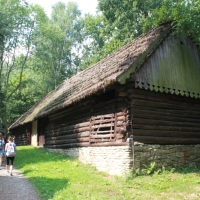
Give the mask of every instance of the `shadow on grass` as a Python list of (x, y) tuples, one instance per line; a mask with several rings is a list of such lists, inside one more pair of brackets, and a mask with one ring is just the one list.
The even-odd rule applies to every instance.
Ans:
[[(17, 152), (14, 164), (15, 167), (20, 170), (27, 165), (27, 166), (31, 164), (37, 168), (37, 164), (42, 163), (53, 163), (48, 165), (52, 169), (49, 169), (49, 173), (53, 173), (54, 170), (58, 171), (57, 167), (53, 168), (57, 161), (58, 162), (75, 161), (77, 161), (77, 159), (63, 154), (54, 152), (50, 152), (46, 149), (44, 148), (40, 148), (29, 146), (18, 146), (17, 148)], [(30, 181), (40, 193), (42, 198), (45, 199), (52, 199), (56, 192), (57, 192), (67, 187), (70, 181), (68, 178), (60, 176), (59, 177), (51, 178), (46, 177), (48, 176), (43, 176), (40, 174), (34, 174), (34, 176), (30, 177), (27, 175), (35, 170), (39, 170), (41, 169), (36, 169), (32, 168), (34, 169), (28, 169), (21, 172), (26, 176), (27, 176)]]
[[(37, 191), (39, 192), (42, 199), (53, 199), (55, 193), (61, 190), (62, 190), (68, 186), (69, 182), (69, 180), (65, 178), (59, 178), (61, 179), (55, 178), (51, 179), (53, 178), (41, 177), (33, 177), (29, 178), (30, 182), (34, 185)], [(25, 172), (25, 174), (27, 173), (29, 172)]]

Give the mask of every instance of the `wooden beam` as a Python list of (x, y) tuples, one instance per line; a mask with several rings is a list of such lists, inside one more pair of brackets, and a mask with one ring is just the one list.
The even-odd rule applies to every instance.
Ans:
[(200, 138), (183, 138), (167, 137), (159, 137), (143, 136), (133, 136), (134, 143), (135, 141), (148, 144), (172, 144), (176, 145), (183, 144), (200, 144)]
[(44, 145), (45, 148), (49, 148), (56, 149), (60, 148), (63, 149), (67, 148), (82, 147), (87, 147), (91, 146), (95, 147), (99, 147), (114, 146), (127, 146), (130, 144), (127, 142), (118, 142), (120, 143), (114, 142), (107, 142), (105, 143), (92, 144), (86, 143), (73, 143), (69, 144), (55, 145)]
[(173, 131), (157, 130), (147, 130), (133, 129), (133, 135), (136, 136), (136, 135), (139, 136), (146, 136), (163, 137), (169, 137), (186, 138), (200, 138), (200, 132), (183, 132)]

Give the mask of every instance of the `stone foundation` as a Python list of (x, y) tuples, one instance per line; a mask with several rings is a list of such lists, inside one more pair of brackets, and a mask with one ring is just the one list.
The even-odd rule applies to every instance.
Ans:
[(148, 165), (153, 162), (156, 162), (156, 166), (157, 168), (161, 168), (163, 166), (167, 169), (180, 167), (187, 166), (192, 167), (196, 166), (200, 166), (200, 145), (151, 145), (134, 142), (134, 168), (144, 168), (144, 165)]
[(133, 163), (133, 156), (130, 142), (130, 146), (122, 146), (100, 147), (86, 147), (63, 149), (49, 149), (49, 151), (54, 152), (59, 152), (70, 156), (75, 157), (82, 162), (94, 166), (99, 170), (114, 175), (124, 175), (130, 171), (134, 167), (135, 169), (140, 168), (140, 169), (145, 168), (144, 165), (148, 166), (151, 162), (156, 162), (156, 168), (160, 168), (163, 166), (167, 169), (180, 167), (185, 166), (189, 166), (193, 167), (196, 166), (200, 166), (200, 145), (153, 145), (134, 142), (134, 166)]
[(61, 149), (49, 149), (49, 151), (54, 152), (58, 152), (66, 154), (70, 156), (75, 157), (79, 160), (84, 163), (90, 164), (95, 167), (100, 171), (106, 172), (113, 175), (118, 175), (120, 176), (125, 174), (129, 172), (133, 165), (132, 152), (131, 148), (128, 146), (113, 146), (109, 147), (81, 147), (77, 148)]

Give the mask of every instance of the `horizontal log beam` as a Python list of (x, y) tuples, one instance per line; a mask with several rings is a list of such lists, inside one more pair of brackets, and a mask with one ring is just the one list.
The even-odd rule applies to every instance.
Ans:
[(194, 120), (200, 120), (200, 115), (197, 114), (199, 113), (193, 113), (188, 110), (187, 111), (183, 110), (178, 110), (180, 111), (175, 110), (167, 109), (169, 110), (164, 109), (160, 110), (162, 109), (153, 108), (150, 110), (149, 111), (148, 107), (140, 107), (138, 106), (137, 108), (133, 108), (132, 111), (133, 115), (138, 117), (142, 115), (143, 117), (147, 116), (148, 117), (154, 118), (155, 117), (161, 116), (170, 120), (170, 118), (179, 119), (179, 121), (182, 121), (186, 119), (193, 121)]
[(47, 148), (54, 148), (52, 149), (56, 148), (60, 148), (62, 149), (66, 148), (79, 147), (88, 147), (89, 146), (89, 142), (85, 142), (87, 143), (73, 143), (67, 144), (53, 145), (49, 145), (45, 144), (44, 147)]
[(83, 133), (91, 130), (90, 129), (88, 126), (87, 128), (81, 129), (76, 129), (64, 131), (53, 131), (46, 133), (46, 137), (50, 137), (59, 136), (69, 135), (79, 133)]
[(45, 148), (60, 149), (58, 148), (63, 149), (67, 148), (82, 147), (99, 147), (114, 146), (127, 146), (130, 144), (127, 142), (108, 142), (104, 143), (93, 144), (85, 143), (73, 143), (69, 144), (55, 145), (44, 145)]
[(200, 132), (200, 128), (196, 127), (198, 128), (193, 127), (189, 127), (185, 126), (187, 127), (179, 126), (167, 126), (153, 125), (149, 125), (137, 124), (133, 124), (132, 127), (133, 129), (148, 130), (158, 130), (162, 131), (162, 130), (166, 131), (170, 131), (183, 132), (181, 131), (186, 132)]
[(69, 114), (69, 115), (73, 113), (79, 112), (81, 110), (85, 110), (87, 109), (88, 111), (88, 106), (86, 105), (91, 105), (91, 104), (93, 101), (93, 99), (88, 99), (88, 100), (81, 102), (77, 103), (76, 106), (72, 105), (68, 107), (63, 110), (63, 109), (58, 112), (54, 113), (53, 113), (48, 117), (52, 120), (59, 118), (64, 115)]
[(196, 123), (179, 122), (167, 121), (152, 120), (148, 119), (143, 119), (133, 118), (133, 124), (151, 125), (154, 126), (173, 126), (178, 127), (176, 126), (191, 127), (200, 128), (200, 124), (198, 122)]
[(107, 139), (104, 138), (100, 139), (90, 139), (90, 143), (98, 143), (111, 142), (115, 142), (115, 139)]
[(117, 121), (127, 121), (128, 120), (128, 116), (119, 116), (118, 118), (117, 116)]
[(108, 114), (104, 115), (99, 115), (91, 117), (91, 120), (95, 120), (105, 118), (103, 119), (108, 118), (114, 118), (114, 114)]
[(91, 134), (103, 134), (114, 133), (114, 130), (101, 131), (97, 130), (99, 131), (92, 131)]
[(200, 117), (198, 120), (197, 118), (193, 119), (189, 118), (186, 114), (186, 116), (182, 115), (176, 116), (176, 117), (166, 113), (167, 111), (164, 113), (158, 113), (155, 111), (151, 113), (140, 112), (140, 113), (133, 112), (133, 114), (134, 118), (149, 119), (159, 120), (166, 121), (184, 122), (196, 123), (200, 123)]
[(126, 120), (128, 121), (123, 122), (125, 121), (117, 121), (117, 122), (116, 126), (120, 126), (118, 127), (124, 126), (124, 127), (129, 125), (130, 121), (131, 120)]
[(114, 138), (115, 136), (115, 134), (108, 134), (104, 135), (100, 134), (102, 135), (99, 134), (97, 135), (90, 135), (90, 138), (93, 139), (98, 138), (96, 139), (110, 138)]
[(73, 139), (59, 140), (53, 140), (44, 142), (48, 145), (49, 144), (65, 144), (74, 143), (81, 142), (79, 143), (84, 142), (89, 142), (89, 137), (85, 137), (87, 138), (79, 138)]
[(90, 134), (89, 131), (84, 132), (75, 134), (72, 134), (60, 136), (55, 136), (57, 137), (53, 136), (53, 137), (49, 135), (46, 135), (45, 139), (48, 140), (50, 140), (61, 139), (59, 140), (63, 139), (74, 138), (89, 137)]
[(156, 107), (160, 108), (171, 109), (177, 110), (181, 110), (185, 109), (185, 106), (173, 104), (160, 102), (149, 101), (138, 99), (132, 99), (131, 103), (135, 106), (145, 106), (149, 105), (148, 106), (156, 108)]
[(89, 125), (88, 127), (76, 128), (71, 127), (69, 128), (70, 127), (65, 127), (58, 129), (52, 130), (48, 132), (50, 134), (57, 133), (61, 132), (59, 133), (63, 133), (64, 132), (69, 134), (70, 133), (78, 133), (87, 131), (91, 130), (90, 129)]
[(88, 120), (88, 122), (78, 123), (68, 125), (62, 124), (60, 124), (56, 126), (52, 124), (49, 124), (48, 129), (47, 127), (48, 132), (50, 130), (58, 130), (56, 131), (64, 130), (80, 128), (87, 127), (91, 124), (90, 123)]
[(100, 120), (97, 120), (91, 121), (92, 126), (94, 124), (101, 124), (106, 123), (113, 122), (116, 120), (113, 118), (109, 119), (102, 120), (104, 119)]
[(98, 146), (127, 146), (130, 144), (127, 142), (109, 142), (105, 143), (102, 143), (92, 144), (89, 146), (95, 146), (93, 147)]
[(116, 113), (118, 117), (119, 116), (125, 116), (129, 114), (129, 113), (128, 109), (126, 112), (122, 112)]
[(91, 129), (96, 129), (103, 128), (114, 127), (114, 123), (107, 123), (109, 124), (105, 124), (93, 125), (92, 124)]
[(148, 144), (176, 144), (174, 145), (183, 144), (200, 144), (200, 138), (182, 138), (166, 137), (159, 137), (143, 136), (133, 136), (134, 143), (135, 141)]
[(133, 135), (146, 136), (164, 137), (172, 137), (189, 138), (200, 138), (200, 132), (181, 132), (175, 131), (153, 130), (145, 130), (133, 129)]
[(163, 115), (163, 114), (172, 116), (176, 117), (177, 116), (185, 116), (192, 119), (200, 119), (200, 117), (199, 112), (194, 109), (189, 108), (185, 109), (187, 108), (180, 110), (168, 109), (162, 108), (155, 106), (154, 107), (148, 106), (148, 104), (147, 103), (144, 107), (144, 105), (142, 106), (136, 105), (138, 106), (132, 105), (132, 108), (133, 112), (132, 112), (134, 115), (134, 110), (138, 109), (138, 112), (144, 112), (144, 113), (149, 111), (150, 112), (154, 112), (158, 114), (156, 115)]
[(85, 113), (81, 114), (83, 113), (79, 113), (79, 115), (78, 116), (77, 114), (75, 119), (70, 117), (73, 115), (69, 115), (71, 114), (66, 112), (66, 115), (64, 117), (56, 119), (57, 120), (52, 120), (50, 119), (48, 120), (50, 124), (52, 124), (56, 125), (57, 123), (68, 124), (76, 124), (84, 122), (90, 121), (90, 116), (92, 115), (88, 115), (88, 112), (87, 114)]

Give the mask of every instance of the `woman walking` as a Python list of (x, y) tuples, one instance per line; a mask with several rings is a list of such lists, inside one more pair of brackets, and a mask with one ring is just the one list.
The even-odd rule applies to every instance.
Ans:
[(10, 172), (11, 177), (12, 175), (13, 165), (16, 153), (16, 145), (13, 141), (13, 137), (9, 136), (8, 139), (8, 144), (7, 142), (5, 146), (6, 158), (6, 169), (9, 174)]

